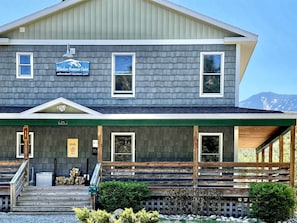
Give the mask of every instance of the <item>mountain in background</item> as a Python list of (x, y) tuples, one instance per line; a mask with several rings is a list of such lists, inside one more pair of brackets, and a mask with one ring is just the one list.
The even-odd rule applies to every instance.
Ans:
[(292, 95), (278, 94), (270, 92), (263, 92), (252, 96), (245, 100), (240, 102), (239, 105), (241, 107), (247, 108), (262, 109), (267, 110), (288, 111), (297, 111), (297, 95)]

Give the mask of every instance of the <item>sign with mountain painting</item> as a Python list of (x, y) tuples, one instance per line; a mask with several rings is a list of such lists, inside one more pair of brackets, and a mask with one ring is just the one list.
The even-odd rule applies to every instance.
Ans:
[(72, 76), (84, 76), (89, 75), (89, 65), (90, 63), (86, 61), (78, 61), (73, 59), (69, 59), (64, 61), (56, 63), (56, 75), (61, 76), (61, 75)]

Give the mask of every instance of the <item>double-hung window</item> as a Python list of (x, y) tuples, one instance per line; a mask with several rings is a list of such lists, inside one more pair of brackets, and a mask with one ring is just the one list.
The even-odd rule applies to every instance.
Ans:
[(224, 52), (202, 52), (200, 55), (200, 96), (203, 97), (223, 97), (224, 87)]
[(19, 78), (33, 78), (33, 53), (21, 52), (17, 52), (16, 55), (16, 77)]
[(112, 96), (115, 97), (134, 97), (135, 95), (135, 53), (113, 53), (112, 56)]
[[(16, 137), (16, 158), (24, 158), (24, 147), (23, 132), (17, 132)], [(33, 132), (29, 132), (29, 139), (28, 143), (29, 151), (29, 158), (33, 158), (34, 156), (34, 134)]]
[[(223, 133), (199, 133), (199, 157), (198, 161), (201, 162), (222, 162), (223, 146)], [(217, 174), (218, 168), (219, 167), (209, 167), (205, 170), (201, 171), (201, 174), (212, 175)], [(201, 166), (199, 170), (202, 170)]]
[(199, 161), (204, 162), (222, 162), (223, 138), (223, 134), (221, 133), (200, 133), (199, 136), (200, 148), (199, 155), (200, 153)]
[[(113, 132), (111, 135), (111, 161), (114, 162), (135, 162), (135, 133), (133, 132)], [(133, 172), (126, 172), (116, 171), (111, 174), (127, 175), (134, 174)], [(121, 167), (113, 167), (113, 169), (121, 169)], [(134, 168), (133, 166), (132, 169)]]

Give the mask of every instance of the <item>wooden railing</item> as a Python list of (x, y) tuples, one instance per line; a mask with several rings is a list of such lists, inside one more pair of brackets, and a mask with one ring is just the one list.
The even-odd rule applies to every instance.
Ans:
[(230, 162), (200, 162), (195, 164), (191, 162), (111, 162), (102, 162), (102, 180), (133, 180), (147, 182), (151, 189), (155, 189), (185, 187), (198, 187), (205, 188), (209, 187), (214, 188), (248, 188), (251, 182), (280, 182), (289, 184), (290, 180), (290, 163), (252, 163)]
[(10, 193), (10, 189), (9, 191), (10, 186), (10, 182), (13, 177), (22, 163), (23, 162), (17, 161), (0, 161), (0, 195), (6, 196), (7, 194), (9, 197)]
[(90, 202), (93, 209), (95, 209), (95, 205), (96, 199), (97, 189), (101, 180), (101, 171), (102, 173), (101, 167), (101, 163), (97, 163), (94, 169), (91, 180), (90, 181), (89, 189), (90, 197)]
[(15, 208), (17, 198), (20, 194), (23, 188), (28, 182), (29, 173), (28, 172), (28, 166), (29, 164), (28, 159), (21, 164), (21, 165), (13, 178), (10, 182), (10, 200), (11, 210), (13, 211), (14, 206)]

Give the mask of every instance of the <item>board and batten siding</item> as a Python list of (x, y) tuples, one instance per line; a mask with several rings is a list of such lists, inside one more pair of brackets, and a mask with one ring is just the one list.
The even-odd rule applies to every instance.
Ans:
[[(0, 105), (29, 106), (36, 106), (57, 98), (62, 97), (85, 106), (109, 106), (113, 105), (124, 106), (235, 106), (235, 69), (236, 57), (234, 45), (164, 45), (162, 46), (75, 46), (76, 50), (75, 59), (90, 62), (90, 74), (87, 76), (56, 76), (56, 63), (65, 60), (61, 57), (65, 52), (65, 46), (0, 46), (0, 80)], [(199, 96), (200, 60), (200, 52), (208, 52), (225, 52), (224, 97), (218, 98), (204, 98)], [(131, 98), (114, 98), (111, 94), (111, 80), (112, 52), (133, 52), (136, 56), (136, 78), (135, 97)], [(34, 79), (20, 79), (16, 78), (16, 52), (33, 52), (34, 62)]]
[(222, 39), (225, 37), (232, 37), (239, 36), (231, 32), (204, 22), (188, 15), (183, 14), (174, 10), (148, 0), (88, 0), (57, 12), (24, 25), (25, 32), (20, 32), (19, 28), (3, 33), (0, 37), (15, 39), (26, 39), (37, 40), (44, 39), (53, 40), (57, 39), (61, 40), (66, 39), (89, 40), (124, 40), (135, 39), (139, 40), (154, 39)]

